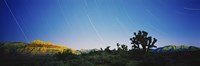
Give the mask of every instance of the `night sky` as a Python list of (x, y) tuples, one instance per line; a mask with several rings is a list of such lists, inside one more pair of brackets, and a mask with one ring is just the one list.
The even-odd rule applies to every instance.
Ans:
[(174, 45), (191, 45), (200, 47), (200, 0), (0, 0), (0, 42), (26, 42), (28, 43), (34, 40), (39, 40), (48, 41), (60, 45), (64, 45), (76, 49), (83, 49), (99, 48), (103, 48), (107, 46), (111, 46), (111, 48), (116, 48), (116, 43), (121, 43), (130, 46), (130, 38), (133, 37), (133, 32), (137, 32), (139, 30), (144, 30), (148, 32), (150, 36), (157, 38), (158, 42), (156, 43), (159, 47), (173, 44)]

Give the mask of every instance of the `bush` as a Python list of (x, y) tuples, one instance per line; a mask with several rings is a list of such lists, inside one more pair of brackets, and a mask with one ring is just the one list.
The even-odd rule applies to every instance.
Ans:
[(71, 60), (79, 58), (77, 57), (79, 56), (75, 54), (71, 51), (73, 50), (67, 49), (62, 52), (57, 52), (59, 53), (55, 54), (55, 58), (56, 56), (57, 60), (68, 61), (70, 62)]
[(115, 57), (111, 62), (111, 66), (125, 66), (127, 64), (128, 60), (124, 58), (120, 57)]
[(131, 61), (127, 63), (126, 66), (139, 66), (137, 65), (141, 62), (137, 61)]
[(71, 61), (70, 66), (96, 66), (94, 64), (86, 60), (82, 59), (74, 59), (76, 60), (72, 60), (72, 63)]

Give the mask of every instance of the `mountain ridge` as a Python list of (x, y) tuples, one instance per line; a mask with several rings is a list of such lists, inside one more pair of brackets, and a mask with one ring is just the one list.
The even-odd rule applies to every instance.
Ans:
[(167, 46), (156, 48), (158, 49), (154, 49), (151, 51), (156, 52), (180, 52), (191, 51), (195, 51), (200, 50), (200, 48), (199, 47), (191, 46), (179, 45), (180, 46), (172, 45), (167, 45)]

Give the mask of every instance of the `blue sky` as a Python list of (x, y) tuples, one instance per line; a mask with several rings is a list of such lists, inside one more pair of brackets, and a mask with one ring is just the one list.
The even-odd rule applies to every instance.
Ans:
[(115, 49), (116, 43), (120, 43), (125, 44), (131, 46), (129, 38), (133, 37), (133, 32), (137, 32), (139, 30), (144, 30), (148, 32), (152, 36), (158, 39), (157, 46), (163, 46), (172, 44), (179, 45), (187, 45), (200, 46), (200, 29), (199, 31), (200, 25), (200, 0), (140, 0), (0, 0), (0, 31), (1, 29), (0, 36), (0, 42), (30, 42), (37, 39), (54, 43), (67, 46), (76, 49), (80, 49), (85, 48), (83, 49), (99, 48), (103, 47), (110, 46)]

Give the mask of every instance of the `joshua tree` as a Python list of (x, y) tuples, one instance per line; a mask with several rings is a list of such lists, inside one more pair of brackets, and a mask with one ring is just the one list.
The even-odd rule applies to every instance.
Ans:
[[(118, 51), (124, 50), (122, 51), (128, 51), (128, 46), (124, 44), (121, 44), (121, 45), (118, 43), (117, 42)], [(120, 48), (120, 46), (121, 46), (121, 47)]]
[(131, 44), (133, 44), (132, 48), (135, 49), (140, 49), (140, 45), (141, 45), (144, 52), (148, 52), (149, 49), (157, 46), (154, 45), (157, 41), (156, 37), (155, 39), (154, 37), (152, 41), (152, 37), (147, 35), (149, 34), (145, 31), (140, 31), (140, 29), (136, 35), (136, 31), (134, 34), (134, 37), (130, 38), (131, 42), (132, 40)]
[(107, 52), (111, 52), (110, 47), (111, 46), (107, 46), (104, 50)]
[(121, 51), (122, 50), (119, 43), (117, 43), (117, 47), (118, 49), (116, 50)]
[(101, 49), (100, 47), (100, 51), (103, 51), (102, 47)]
[(123, 44), (122, 43), (121, 47), (123, 51), (128, 51), (128, 46)]

